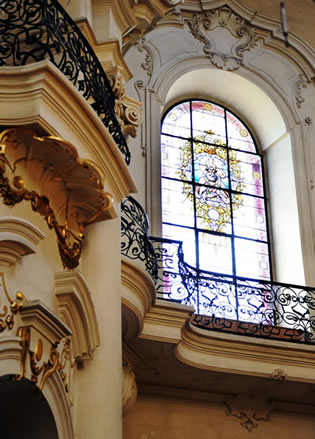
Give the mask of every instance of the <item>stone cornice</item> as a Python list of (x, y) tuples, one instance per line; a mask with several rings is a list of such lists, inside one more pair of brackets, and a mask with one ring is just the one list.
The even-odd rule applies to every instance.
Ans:
[[(128, 309), (129, 318), (128, 327), (128, 332), (137, 333), (142, 332), (144, 318), (155, 299), (155, 287), (151, 278), (147, 273), (142, 270), (125, 257), (122, 257), (121, 281), (122, 283), (122, 305)], [(135, 319), (136, 321), (137, 328), (133, 328)]]
[(38, 63), (20, 67), (2, 67), (0, 77), (0, 102), (4, 103), (0, 116), (0, 123), (7, 126), (28, 125), (36, 126), (41, 131), (53, 135), (57, 135), (65, 139), (70, 139), (80, 154), (96, 162), (104, 174), (109, 187), (118, 202), (131, 192), (136, 190), (132, 177), (116, 144), (98, 116), (88, 103), (62, 73), (48, 61), (43, 61)]
[(315, 378), (313, 368), (315, 357), (315, 353), (314, 346), (302, 344), (268, 340), (260, 338), (254, 338), (210, 331), (206, 332), (195, 327), (187, 323), (182, 332), (182, 337), (177, 347), (176, 355), (179, 360), (194, 367), (205, 369), (271, 377), (275, 369), (282, 368), (288, 380), (315, 382)]
[(174, 343), (178, 343), (181, 339), (181, 333), (182, 329), (190, 315), (195, 311), (192, 306), (178, 304), (165, 301), (158, 300), (150, 309), (145, 317), (143, 330), (140, 337), (143, 338)]

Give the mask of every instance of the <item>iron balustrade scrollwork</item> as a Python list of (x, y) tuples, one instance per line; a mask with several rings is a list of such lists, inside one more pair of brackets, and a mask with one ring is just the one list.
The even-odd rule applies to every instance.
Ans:
[(152, 245), (148, 237), (148, 233), (149, 225), (147, 216), (142, 207), (133, 197), (129, 196), (121, 203), (121, 254), (133, 260), (140, 260), (144, 265), (146, 270), (150, 275), (155, 284), (156, 283), (158, 270), (156, 254)]
[(12, 0), (8, 1), (2, 0), (0, 4), (0, 66), (19, 66), (37, 62), (47, 59), (55, 65), (74, 85), (82, 94), (96, 112), (110, 133), (124, 157), (125, 161), (129, 166), (131, 155), (124, 136), (115, 114), (115, 97), (105, 73), (97, 57), (79, 28), (58, 2), (57, 0)]
[(309, 343), (315, 343), (315, 288), (293, 285), (262, 280), (241, 278), (242, 277), (227, 276), (198, 269), (185, 262), (182, 241), (151, 237), (158, 263), (157, 298), (194, 306), (196, 312), (191, 318), (191, 324), (207, 330), (226, 331), (233, 333), (300, 342)]

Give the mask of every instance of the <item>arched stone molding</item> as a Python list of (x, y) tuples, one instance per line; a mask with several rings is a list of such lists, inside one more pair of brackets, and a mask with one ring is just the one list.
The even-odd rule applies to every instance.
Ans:
[(36, 247), (45, 236), (37, 227), (22, 218), (11, 216), (8, 216), (0, 218), (0, 266), (5, 266), (15, 264), (22, 256), (36, 253)]
[[(48, 403), (54, 417), (58, 433), (59, 439), (74, 439), (74, 434), (71, 413), (68, 401), (64, 391), (64, 388), (60, 377), (54, 374), (47, 381), (47, 383), (42, 392)], [(22, 358), (22, 353), (21, 338), (17, 336), (12, 335), (10, 336), (0, 336), (0, 376), (4, 375), (17, 376), (20, 374), (20, 370)]]
[(8, 328), (0, 335), (0, 375), (10, 375), (18, 382), (25, 378), (31, 381), (38, 387), (38, 391), (43, 393), (52, 411), (57, 427), (59, 438), (70, 439), (74, 437), (70, 408), (72, 399), (72, 370), (73, 364), (71, 354), (71, 343), (68, 336), (72, 333), (63, 322), (47, 307), (38, 300), (23, 303), (16, 313), (13, 333), (13, 326)]
[(55, 274), (55, 291), (58, 311), (60, 316), (67, 325), (71, 329), (72, 333), (73, 353), (75, 358), (83, 360), (93, 358), (93, 353), (100, 342), (99, 330), (94, 306), (88, 286), (82, 274), (78, 271), (63, 271)]
[[(313, 132), (312, 124), (304, 122), (314, 118), (314, 110), (310, 105), (314, 92), (311, 82), (314, 75), (315, 60), (312, 48), (296, 36), (292, 36), (292, 46), (289, 53), (285, 49), (278, 21), (261, 16), (235, 0), (227, 1), (206, 1), (202, 3), (204, 11), (217, 11), (227, 4), (249, 29), (253, 27), (258, 42), (244, 52), (239, 67), (232, 73), (221, 71), (210, 62), (203, 49), (203, 44), (192, 35), (186, 21), (201, 9), (198, 5), (185, 4), (180, 6), (181, 13), (161, 21), (156, 29), (146, 34), (143, 45), (150, 54), (152, 61), (152, 75), (148, 76), (147, 71), (142, 67), (145, 60), (145, 51), (140, 52), (135, 45), (126, 54), (126, 60), (138, 79), (129, 81), (128, 90), (144, 101), (144, 113), (145, 125), (139, 138), (145, 158), (137, 157), (138, 170), (141, 166), (143, 174), (138, 171), (136, 175), (138, 186), (143, 187), (142, 181), (146, 178), (145, 191), (138, 194), (138, 199), (146, 207), (154, 234), (160, 235), (160, 160), (159, 153), (161, 112), (177, 100), (187, 97), (201, 97), (223, 102), (240, 115), (257, 134), (258, 143), (264, 150), (267, 158), (270, 187), (284, 187), (287, 183), (290, 196), (287, 200), (283, 194), (272, 195), (271, 204), (280, 206), (277, 212), (290, 212), (290, 229), (280, 228), (283, 218), (276, 218), (277, 209), (273, 209), (273, 235), (275, 246), (276, 262), (282, 258), (276, 267), (277, 279), (286, 282), (315, 284), (314, 271), (312, 267), (315, 258), (314, 233), (312, 222), (314, 201), (310, 200), (309, 185), (312, 178), (306, 159), (310, 146), (310, 137), (305, 136), (304, 131)], [(255, 99), (251, 92), (256, 88), (268, 103), (262, 113), (259, 99), (259, 110), (253, 111), (248, 102)], [(284, 262), (286, 253), (296, 258), (291, 268)], [(235, 91), (243, 91), (226, 97), (231, 83), (235, 83)], [(279, 167), (275, 165), (280, 159), (281, 151), (286, 163)], [(230, 80), (223, 80), (218, 88), (216, 82), (220, 74)], [(287, 236), (292, 236), (296, 240), (287, 246)], [(188, 75), (199, 70), (199, 78)], [(188, 79), (175, 89), (186, 74)], [(239, 89), (239, 84), (243, 81), (249, 85)], [(212, 86), (207, 92), (207, 85), (212, 78)]]
[(151, 278), (143, 269), (143, 267), (138, 267), (135, 263), (131, 262), (127, 257), (122, 257), (121, 277), (122, 289), (123, 337), (135, 336), (142, 332), (144, 318), (146, 314), (155, 300), (155, 287)]

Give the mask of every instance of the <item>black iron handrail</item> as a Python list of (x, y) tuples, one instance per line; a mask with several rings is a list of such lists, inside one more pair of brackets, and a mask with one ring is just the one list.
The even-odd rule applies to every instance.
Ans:
[(133, 197), (128, 197), (121, 205), (121, 250), (122, 254), (134, 260), (140, 260), (155, 281), (157, 298), (170, 301), (193, 306), (196, 312), (191, 318), (191, 324), (203, 329), (219, 331), (284, 340), (303, 343), (315, 343), (315, 288), (269, 281), (262, 279), (253, 279), (222, 274), (198, 269), (185, 261), (182, 241), (156, 237), (148, 237), (148, 219), (141, 205)]
[(164, 238), (151, 237), (158, 263), (158, 278), (156, 286), (157, 298), (194, 306), (196, 313), (190, 320), (194, 325), (205, 329), (229, 331), (235, 333), (309, 343), (315, 343), (315, 288), (257, 279), (230, 276), (198, 269), (186, 263), (184, 257), (182, 242)]
[(131, 155), (124, 136), (115, 114), (115, 98), (107, 77), (97, 57), (79, 28), (58, 2), (57, 0), (12, 0), (0, 2), (0, 66), (18, 66), (36, 62), (47, 59), (55, 65), (75, 86), (82, 94), (96, 112), (110, 133), (124, 157), (125, 161), (129, 166)]
[(129, 196), (121, 204), (121, 254), (133, 260), (139, 260), (143, 263), (146, 270), (150, 275), (155, 284), (157, 280), (158, 268), (156, 256), (154, 249), (148, 237), (149, 222), (146, 214), (142, 207), (133, 197)]

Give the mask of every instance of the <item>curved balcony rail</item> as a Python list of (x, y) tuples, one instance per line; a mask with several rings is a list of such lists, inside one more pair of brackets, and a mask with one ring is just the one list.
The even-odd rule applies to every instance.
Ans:
[(153, 246), (148, 237), (148, 233), (149, 225), (147, 216), (142, 207), (133, 197), (129, 196), (121, 203), (121, 254), (133, 260), (140, 262), (143, 267), (149, 274), (154, 282), (155, 284), (157, 280), (158, 268), (156, 255)]
[(99, 61), (86, 39), (76, 24), (62, 7), (57, 0), (2, 0), (0, 4), (0, 66), (19, 66), (37, 62), (48, 58), (74, 85), (82, 94), (96, 112), (110, 133), (124, 157), (125, 161), (129, 166), (131, 156), (124, 136), (115, 114), (115, 98), (109, 82)]
[(223, 275), (198, 269), (185, 262), (182, 242), (164, 238), (148, 236), (148, 219), (141, 205), (133, 197), (129, 197), (121, 204), (121, 253), (131, 259), (140, 261), (144, 269), (150, 274), (156, 285), (156, 294), (158, 299), (189, 305), (195, 307), (195, 313), (190, 320), (193, 325), (206, 330), (221, 331), (242, 335), (252, 336), (303, 343), (315, 343), (315, 288), (268, 281)]
[(191, 323), (196, 326), (207, 330), (226, 331), (233, 333), (306, 343), (315, 343), (315, 289), (307, 287), (247, 278), (227, 276), (196, 269), (185, 262), (183, 253), (182, 242), (162, 238), (150, 237), (157, 256), (158, 266), (158, 279), (156, 285), (157, 295), (159, 299), (174, 301), (180, 303), (194, 306), (196, 312), (191, 318)]

